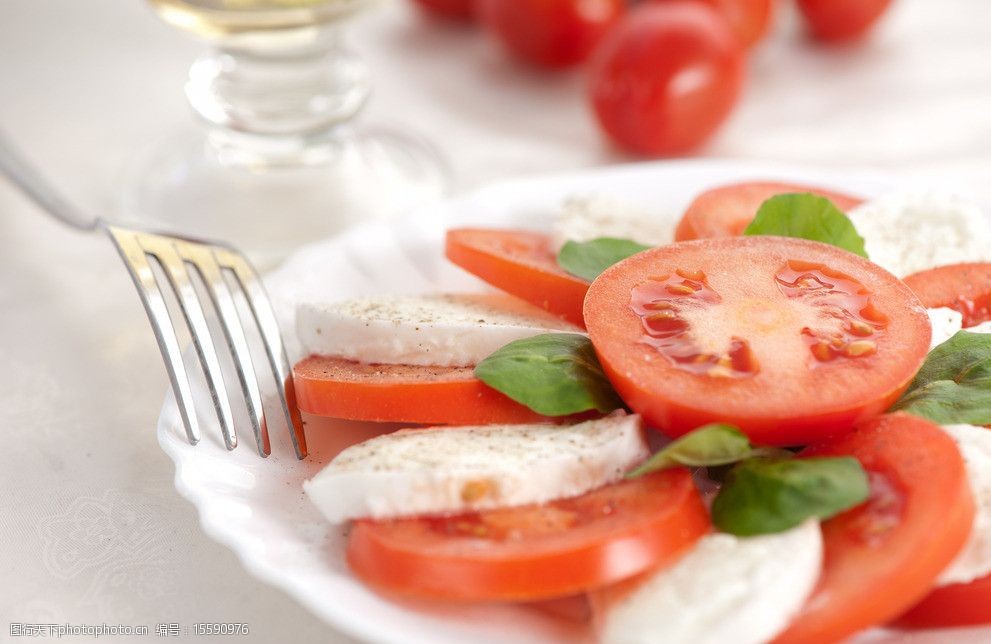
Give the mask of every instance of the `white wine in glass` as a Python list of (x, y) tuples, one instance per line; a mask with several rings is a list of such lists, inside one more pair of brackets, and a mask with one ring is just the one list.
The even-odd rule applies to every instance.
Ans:
[(206, 130), (175, 137), (137, 166), (137, 174), (124, 198), (124, 211), (170, 231), (231, 240), (263, 264), (273, 262), (300, 244), (327, 235), (364, 218), (388, 216), (441, 195), (449, 181), (446, 169), (433, 148), (406, 131), (359, 125), (353, 122), (370, 92), (369, 73), (363, 62), (342, 46), (340, 32), (348, 17), (378, 2), (374, 0), (148, 0), (163, 20), (210, 43), (214, 49), (193, 63), (185, 90), (189, 103)]

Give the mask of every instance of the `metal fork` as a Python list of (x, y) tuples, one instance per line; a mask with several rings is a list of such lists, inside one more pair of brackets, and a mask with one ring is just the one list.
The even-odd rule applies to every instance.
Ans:
[[(28, 162), (0, 130), (0, 170), (30, 198), (56, 219), (80, 231), (105, 231), (114, 243), (134, 282), (154, 332), (165, 363), (189, 443), (195, 445), (201, 436), (188, 375), (183, 364), (181, 347), (162, 289), (170, 289), (177, 300), (203, 369), (227, 449), (232, 451), (237, 444), (230, 401), (222, 374), (214, 338), (209, 329), (200, 298), (193, 284), (190, 271), (195, 272), (204, 285), (223, 332), (224, 339), (232, 357), (251, 421), (259, 454), (264, 457), (272, 452), (259, 388), (243, 324), (224, 273), (230, 274), (245, 298), (264, 345), (270, 367), (275, 377), (283, 411), (297, 457), (303, 459), (307, 453), (301, 418), (296, 407), (288, 359), (271, 305), (256, 271), (243, 255), (230, 245), (125, 228), (86, 214), (69, 204)], [(156, 261), (166, 279), (158, 280), (152, 266)]]

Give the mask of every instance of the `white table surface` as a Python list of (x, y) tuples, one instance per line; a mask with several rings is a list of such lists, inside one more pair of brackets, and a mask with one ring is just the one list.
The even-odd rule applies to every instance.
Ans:
[[(248, 576), (229, 551), (200, 534), (194, 509), (172, 489), (173, 465), (158, 447), (153, 430), (167, 384), (155, 344), (131, 284), (106, 239), (76, 235), (51, 222), (0, 181), (0, 425), (4, 434), (0, 479), (0, 641), (8, 637), (8, 622), (149, 625), (153, 634), (157, 623), (248, 622), (251, 635), (223, 641), (308, 643), (348, 641), (285, 596)], [(726, 128), (703, 152), (707, 156), (773, 159), (889, 172), (916, 179), (920, 185), (951, 185), (991, 204), (991, 4), (984, 0), (901, 0), (869, 44), (832, 51), (805, 43), (788, 15), (754, 57), (746, 97)], [(0, 123), (79, 204), (98, 213), (113, 212), (124, 167), (140, 147), (190, 120), (181, 90), (188, 64), (202, 46), (160, 23), (139, 0), (3, 0), (0, 4)], [(471, 31), (425, 23), (397, 3), (360, 19), (351, 40), (376, 69), (376, 91), (367, 116), (415, 128), (438, 144), (455, 167), (459, 191), (518, 174), (584, 167), (625, 160), (601, 140), (586, 111), (579, 73), (549, 76), (508, 63), (493, 45)]]

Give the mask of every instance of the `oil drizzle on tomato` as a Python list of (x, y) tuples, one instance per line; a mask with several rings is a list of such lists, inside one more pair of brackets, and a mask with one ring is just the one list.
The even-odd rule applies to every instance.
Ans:
[(798, 298), (817, 308), (823, 318), (823, 324), (817, 328), (807, 327), (802, 329), (801, 333), (817, 363), (829, 362), (839, 357), (860, 358), (871, 355), (877, 351), (877, 339), (889, 322), (876, 309), (871, 300), (871, 292), (855, 279), (822, 265), (790, 259), (774, 277), (779, 289), (788, 298)]
[(684, 310), (718, 304), (723, 299), (708, 283), (705, 273), (700, 270), (677, 269), (674, 274), (652, 276), (650, 281), (633, 289), (631, 306), (642, 322), (644, 333), (643, 342), (655, 348), (682, 369), (695, 373), (718, 377), (738, 378), (752, 376), (760, 370), (746, 339), (738, 337), (730, 338), (727, 348), (721, 352), (704, 352), (691, 337), (689, 323), (680, 315)]

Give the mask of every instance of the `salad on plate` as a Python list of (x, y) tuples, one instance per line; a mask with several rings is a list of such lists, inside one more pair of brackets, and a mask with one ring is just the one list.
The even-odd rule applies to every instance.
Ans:
[(345, 557), (352, 574), (387, 599), (457, 605), (539, 602), (591, 623), (601, 642), (833, 642), (882, 624), (905, 629), (991, 623), (991, 429), (991, 266), (987, 260), (991, 225), (979, 207), (960, 199), (923, 194), (894, 194), (871, 200), (807, 186), (755, 181), (714, 187), (698, 195), (676, 223), (602, 194), (569, 199), (550, 231), (475, 227), (447, 230), (444, 251), (448, 260), (492, 286), (491, 292), (379, 295), (301, 303), (296, 310), (297, 334), (308, 356), (294, 366), (294, 394), (304, 415), (382, 424), (377, 436), (342, 448), (304, 486), (306, 495), (330, 524), (350, 525)]

